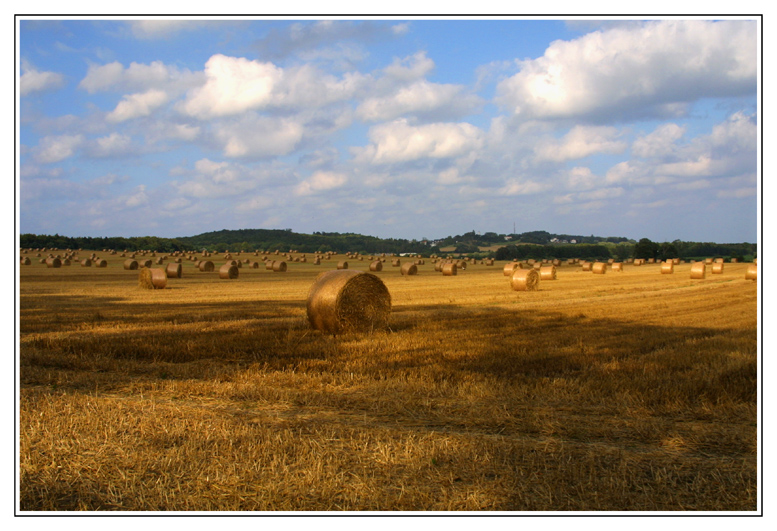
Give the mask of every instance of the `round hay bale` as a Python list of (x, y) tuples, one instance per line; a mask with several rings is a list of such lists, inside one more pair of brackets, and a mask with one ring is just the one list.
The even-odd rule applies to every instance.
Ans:
[(757, 281), (757, 265), (755, 264), (750, 264), (752, 265), (748, 265), (745, 276), (746, 281), (747, 280), (752, 280)]
[(313, 261), (313, 265), (320, 265), (321, 263), (321, 259), (318, 257), (316, 257)]
[(220, 267), (219, 272), (219, 279), (234, 279), (238, 278), (239, 270), (237, 266), (228, 262)]
[(151, 268), (152, 266), (152, 260), (148, 259), (143, 259), (139, 261), (139, 267), (141, 268), (145, 267), (147, 268)]
[(269, 260), (265, 262), (265, 269), (268, 270), (272, 271), (273, 269), (273, 265), (275, 261), (271, 260)]
[(45, 258), (45, 263), (48, 268), (57, 268), (61, 267), (61, 259), (55, 257)]
[(605, 274), (607, 270), (607, 265), (609, 264), (602, 262), (595, 262), (591, 268), (591, 271), (595, 274)]
[(705, 264), (707, 265), (711, 265), (713, 262), (713, 258), (706, 258), (704, 261)]
[(198, 269), (202, 272), (213, 272), (215, 268), (214, 263), (211, 261), (207, 260), (205, 261), (201, 261), (198, 266)]
[(254, 269), (258, 269), (259, 267), (259, 263), (257, 262), (251, 262), (249, 266), (249, 268)]
[(287, 270), (287, 265), (285, 261), (273, 261), (272, 268), (273, 272), (286, 272)]
[(168, 263), (165, 269), (166, 274), (168, 278), (181, 278), (182, 274), (182, 267), (181, 263)]
[(342, 261), (337, 264), (337, 270), (347, 270), (348, 268), (348, 262), (346, 261)]
[(413, 263), (407, 262), (401, 266), (400, 271), (402, 276), (417, 275), (417, 266)]
[(622, 272), (623, 270), (622, 266), (623, 264), (619, 262), (614, 262), (611, 266), (611, 270), (614, 272)]
[(21, 259), (21, 265), (31, 265), (31, 260), (27, 257), (25, 257)]
[(391, 263), (392, 267), (399, 267), (401, 264), (400, 260), (398, 259), (392, 259)]
[(335, 270), (322, 273), (318, 276), (310, 289), (307, 300), (307, 313), (310, 324), (313, 329), (336, 334), (349, 331), (366, 332), (387, 327), (391, 308), (391, 298), (388, 289), (378, 277), (369, 273), (346, 270)]
[(164, 261), (163, 257), (159, 257), (155, 260), (155, 264), (158, 265), (163, 265)]
[(102, 268), (107, 268), (108, 262), (107, 264), (107, 260), (103, 259), (99, 259), (94, 262), (95, 267)]
[(92, 263), (92, 261), (88, 258), (81, 260), (81, 266), (84, 267), (91, 267)]
[(585, 261), (581, 263), (581, 265), (582, 271), (587, 272), (587, 271), (591, 271), (592, 267), (592, 263), (590, 262)]
[(557, 275), (556, 266), (552, 265), (544, 266), (539, 269), (540, 279), (543, 280), (557, 280)]
[(543, 266), (543, 263), (538, 261), (534, 263), (532, 268), (538, 271), (539, 272)]
[(715, 261), (712, 265), (712, 274), (722, 274), (724, 269), (724, 264), (722, 261), (720, 262)]
[(673, 274), (674, 270), (674, 262), (671, 260), (667, 260), (667, 261), (661, 264), (661, 274)]
[(536, 269), (532, 268), (530, 269), (516, 269), (511, 276), (510, 281), (511, 288), (516, 291), (534, 291), (538, 289), (540, 280), (540, 276)]
[(706, 276), (706, 266), (705, 262), (697, 262), (692, 265), (690, 279), (704, 279)]
[(464, 260), (458, 260), (460, 261), (456, 262), (457, 268), (462, 270), (466, 270), (467, 266), (467, 262)]
[(375, 272), (382, 271), (382, 263), (379, 259), (370, 263), (369, 270)]
[(139, 276), (139, 287), (146, 289), (163, 289), (166, 287), (167, 277), (164, 270), (160, 268), (152, 268), (144, 267), (140, 269)]
[(442, 275), (445, 276), (456, 276), (458, 267), (457, 263), (447, 263), (442, 266)]
[(512, 263), (508, 263), (504, 266), (503, 271), (504, 276), (512, 276), (512, 275), (516, 269), (520, 269), (520, 264), (515, 262), (510, 262)]

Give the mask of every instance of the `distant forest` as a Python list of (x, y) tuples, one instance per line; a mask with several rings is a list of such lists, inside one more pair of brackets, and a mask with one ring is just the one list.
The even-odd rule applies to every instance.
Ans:
[[(164, 238), (152, 236), (132, 237), (70, 237), (55, 235), (20, 234), (20, 247), (25, 248), (87, 249), (92, 250), (109, 249), (135, 251), (146, 249), (162, 252), (209, 250), (213, 252), (240, 251), (286, 252), (293, 250), (306, 253), (325, 252), (375, 254), (382, 253), (393, 254), (412, 253), (424, 256), (449, 254), (501, 260), (559, 258), (603, 259), (652, 258), (659, 259), (717, 257), (749, 260), (757, 256), (757, 245), (753, 243), (724, 243), (675, 241), (669, 242), (653, 242), (646, 238), (636, 241), (621, 237), (605, 237), (559, 234), (537, 231), (516, 234), (478, 233), (472, 232), (436, 240), (425, 238), (418, 240), (380, 238), (351, 233), (317, 232), (310, 234), (296, 233), (290, 230), (243, 229), (209, 232), (190, 237)], [(480, 251), (481, 246), (497, 250)]]

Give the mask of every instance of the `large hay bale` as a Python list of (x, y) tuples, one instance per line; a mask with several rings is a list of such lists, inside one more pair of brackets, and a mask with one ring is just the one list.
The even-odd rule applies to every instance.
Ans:
[(544, 266), (539, 269), (540, 280), (557, 280), (557, 273), (556, 268), (553, 264), (549, 266)]
[(61, 259), (55, 257), (45, 258), (45, 263), (48, 268), (57, 268), (61, 267)]
[(214, 263), (211, 261), (207, 260), (205, 261), (201, 261), (198, 266), (198, 269), (202, 272), (213, 272), (215, 268)]
[(417, 267), (414, 263), (406, 262), (401, 266), (400, 271), (402, 276), (417, 275)]
[(607, 270), (607, 266), (608, 264), (604, 262), (595, 262), (591, 268), (591, 271), (595, 274), (605, 274)]
[(307, 313), (310, 324), (313, 329), (336, 334), (349, 331), (366, 332), (387, 327), (391, 308), (391, 299), (388, 289), (378, 277), (369, 273), (347, 270), (335, 270), (321, 273), (316, 279), (309, 292), (307, 300)]
[(508, 263), (504, 266), (503, 271), (504, 276), (506, 276), (511, 277), (514, 272), (516, 269), (520, 269), (520, 264), (515, 262), (510, 262), (512, 263)]
[(690, 279), (704, 279), (706, 276), (706, 266), (705, 262), (697, 262), (692, 265)]
[(661, 264), (661, 274), (673, 274), (674, 270), (674, 262), (671, 260), (667, 260), (667, 261)]
[(234, 279), (238, 278), (239, 270), (237, 266), (229, 262), (221, 266), (219, 270), (219, 279)]
[(724, 264), (721, 260), (720, 262), (717, 261), (712, 264), (712, 274), (722, 274), (724, 269)]
[(532, 291), (537, 290), (540, 280), (540, 276), (536, 269), (532, 268), (530, 269), (516, 269), (511, 276), (510, 281), (511, 288), (516, 291)]
[(380, 260), (376, 260), (372, 262), (371, 261), (369, 268), (369, 270), (375, 272), (382, 271), (382, 263)]
[(443, 276), (457, 276), (458, 263), (447, 263), (443, 264), (441, 272)]
[(160, 268), (154, 268), (144, 267), (140, 269), (139, 276), (139, 287), (146, 289), (163, 289), (166, 287), (167, 277), (164, 270)]
[(287, 270), (287, 265), (285, 261), (273, 261), (272, 268), (273, 272), (286, 272)]
[(746, 281), (747, 280), (752, 280), (757, 281), (757, 265), (755, 264), (750, 264), (752, 265), (748, 265), (745, 276)]
[(182, 274), (182, 267), (181, 263), (168, 263), (165, 269), (166, 274), (168, 278), (181, 278)]

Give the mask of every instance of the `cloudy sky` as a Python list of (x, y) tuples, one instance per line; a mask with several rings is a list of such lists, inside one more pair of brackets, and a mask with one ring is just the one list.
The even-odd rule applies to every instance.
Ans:
[(558, 233), (692, 241), (755, 242), (757, 237), (759, 21), (751, 20), (435, 20), (385, 19), (347, 20), (18, 20), (18, 176), (20, 232), (77, 236), (188, 236), (221, 229), (289, 228), (297, 232), (351, 232), (394, 238), (437, 238), (471, 231), (504, 233), (543, 230)]

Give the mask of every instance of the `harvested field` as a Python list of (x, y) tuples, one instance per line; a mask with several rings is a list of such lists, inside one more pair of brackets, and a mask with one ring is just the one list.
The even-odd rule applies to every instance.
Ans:
[[(419, 275), (402, 276), (390, 268), (374, 272), (390, 291), (392, 309), (386, 331), (330, 335), (310, 328), (305, 301), (318, 273), (338, 268), (336, 257), (313, 263), (292, 262), (283, 276), (262, 268), (245, 268), (233, 282), (219, 281), (218, 269), (168, 279), (165, 289), (139, 289), (138, 274), (116, 259), (103, 268), (50, 268), (35, 261), (17, 270), (20, 278), (20, 504), (25, 511), (757, 511), (758, 281), (745, 280), (748, 263), (727, 263), (722, 273), (692, 280), (690, 263), (675, 265), (673, 275), (660, 275), (660, 264), (624, 265), (620, 274), (593, 275), (577, 265), (560, 265), (554, 282), (541, 282), (537, 291), (513, 291), (498, 261), (493, 268), (471, 267), (448, 278), (434, 272), (434, 264), (418, 265)], [(354, 261), (349, 269), (368, 272), (370, 261)]]

